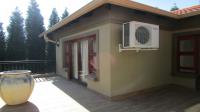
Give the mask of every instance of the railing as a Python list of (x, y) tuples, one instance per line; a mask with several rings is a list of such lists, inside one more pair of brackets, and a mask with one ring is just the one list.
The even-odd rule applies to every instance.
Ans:
[(0, 72), (2, 71), (17, 70), (31, 70), (33, 74), (34, 73), (46, 73), (55, 72), (55, 63), (54, 61), (38, 60), (24, 60), (22, 61), (0, 61)]

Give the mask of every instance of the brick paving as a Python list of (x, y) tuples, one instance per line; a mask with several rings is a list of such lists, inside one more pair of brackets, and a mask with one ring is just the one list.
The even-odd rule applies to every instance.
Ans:
[(8, 106), (4, 104), (2, 100), (0, 100), (0, 112), (183, 112), (187, 108), (200, 102), (200, 94), (192, 90), (185, 88), (177, 86), (168, 86), (161, 89), (157, 91), (147, 93), (139, 95), (133, 96), (125, 100), (119, 101), (111, 101), (107, 99), (101, 95), (90, 90), (83, 86), (71, 81), (68, 81), (60, 77), (50, 77), (46, 78), (35, 78), (36, 84), (33, 93), (30, 98), (28, 103), (23, 104), (15, 106)]

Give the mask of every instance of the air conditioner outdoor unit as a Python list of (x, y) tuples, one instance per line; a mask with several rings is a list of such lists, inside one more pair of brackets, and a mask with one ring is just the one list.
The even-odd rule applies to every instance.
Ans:
[(125, 23), (123, 25), (123, 49), (133, 48), (144, 49), (158, 49), (159, 47), (159, 27), (160, 26), (156, 25), (145, 23), (135, 21), (131, 21), (133, 22)]

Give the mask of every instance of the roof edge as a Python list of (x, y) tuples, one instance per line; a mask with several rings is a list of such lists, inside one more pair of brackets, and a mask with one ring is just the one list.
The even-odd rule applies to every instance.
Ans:
[(177, 19), (179, 19), (179, 16), (168, 11), (163, 10), (158, 8), (147, 5), (133, 1), (127, 0), (108, 0), (109, 2), (109, 3), (120, 6), (129, 8), (134, 9), (135, 9), (148, 12), (153, 13), (160, 15), (169, 17)]
[(200, 15), (200, 10), (198, 11), (196, 11), (184, 14), (178, 16), (181, 18), (184, 18), (193, 16)]
[(81, 8), (69, 16), (65, 18), (44, 32), (39, 35), (39, 37), (42, 37), (44, 35), (52, 32), (67, 24), (76, 19), (93, 10), (105, 4), (111, 3), (109, 4), (111, 4), (120, 6), (133, 9), (144, 11), (160, 15), (176, 19), (179, 19), (192, 16), (199, 14), (200, 14), (200, 11), (192, 13), (181, 15), (177, 15), (168, 11), (167, 11), (160, 9), (147, 5), (133, 1), (127, 0), (93, 0), (86, 5)]
[(54, 25), (50, 28), (39, 35), (39, 37), (41, 37), (45, 34), (47, 34), (58, 29), (59, 28), (65, 25), (81, 16), (97, 8), (102, 5), (107, 3), (107, 0), (94, 0), (92, 1), (75, 12), (69, 16), (64, 18), (64, 19)]

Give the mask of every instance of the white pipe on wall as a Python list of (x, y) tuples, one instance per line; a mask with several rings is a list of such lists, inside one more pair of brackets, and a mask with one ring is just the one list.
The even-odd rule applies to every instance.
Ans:
[(50, 42), (56, 44), (57, 44), (57, 42), (49, 39), (47, 36), (47, 34), (44, 34), (45, 43), (46, 42)]

